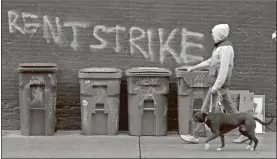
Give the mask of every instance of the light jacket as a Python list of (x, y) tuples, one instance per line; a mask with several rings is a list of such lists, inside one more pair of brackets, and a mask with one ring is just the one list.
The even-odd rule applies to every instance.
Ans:
[(212, 56), (207, 60), (202, 62), (194, 67), (194, 69), (209, 68), (208, 79), (208, 84), (211, 86), (215, 87), (216, 89), (227, 88), (230, 86), (230, 81), (234, 64), (234, 50), (232, 44), (227, 39), (227, 38), (229, 34), (229, 28), (228, 24), (220, 24), (215, 26), (212, 30), (213, 38), (215, 42), (215, 47), (213, 50)]

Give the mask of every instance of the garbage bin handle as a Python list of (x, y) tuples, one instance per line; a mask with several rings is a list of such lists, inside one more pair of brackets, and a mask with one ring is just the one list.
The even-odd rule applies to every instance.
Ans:
[(45, 84), (43, 83), (35, 83), (33, 84), (29, 85), (31, 86), (45, 86)]
[(83, 89), (81, 90), (81, 94), (84, 94), (85, 93), (87, 89), (92, 88), (96, 86), (103, 86), (107, 87), (107, 85), (108, 87), (107, 82), (102, 82), (96, 81), (98, 82), (94, 82), (88, 85)]
[(154, 111), (156, 109), (154, 108), (143, 108), (144, 111)]
[(144, 105), (140, 106), (141, 113), (141, 117), (143, 115), (145, 111), (153, 111), (153, 112), (155, 116), (155, 107), (151, 108), (145, 108), (142, 106)]
[(107, 82), (103, 81), (96, 81), (98, 82), (94, 82), (90, 85), (93, 86), (107, 86), (108, 85)]

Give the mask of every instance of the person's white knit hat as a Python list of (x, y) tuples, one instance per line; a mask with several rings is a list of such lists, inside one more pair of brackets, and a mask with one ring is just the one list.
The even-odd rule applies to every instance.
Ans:
[(276, 30), (272, 35), (272, 39), (275, 40), (276, 40)]
[(215, 26), (214, 26), (212, 30), (212, 31), (214, 38), (215, 42), (221, 41), (222, 40), (228, 37), (230, 29), (228, 24), (219, 24)]

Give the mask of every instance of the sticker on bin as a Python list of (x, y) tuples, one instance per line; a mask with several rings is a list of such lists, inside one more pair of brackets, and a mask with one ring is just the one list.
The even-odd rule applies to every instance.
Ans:
[(85, 80), (85, 83), (88, 84), (90, 83), (90, 80)]
[(149, 69), (153, 70), (154, 69), (160, 69), (156, 67), (139, 67), (139, 69), (145, 69), (143, 70)]
[(85, 100), (83, 100), (82, 103), (85, 107), (86, 106), (88, 105), (88, 102)]

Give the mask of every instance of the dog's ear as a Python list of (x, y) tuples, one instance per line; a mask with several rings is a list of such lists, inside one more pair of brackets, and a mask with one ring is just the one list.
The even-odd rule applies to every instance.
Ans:
[(209, 115), (208, 114), (207, 112), (203, 112), (203, 116), (205, 117)]

